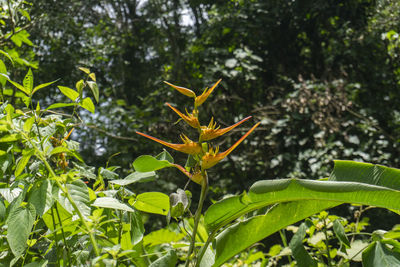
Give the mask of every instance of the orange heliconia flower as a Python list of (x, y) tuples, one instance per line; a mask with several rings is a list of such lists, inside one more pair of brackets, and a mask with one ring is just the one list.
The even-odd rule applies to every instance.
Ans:
[(250, 116), (245, 118), (233, 125), (222, 129), (220, 129), (220, 126), (216, 127), (216, 122), (215, 124), (212, 117), (211, 120), (208, 126), (207, 127), (203, 126), (201, 127), (200, 140), (205, 141), (211, 140), (220, 136), (224, 134), (233, 129), (242, 123), (246, 121), (252, 117)]
[(168, 103), (165, 104), (167, 105), (175, 112), (187, 123), (192, 127), (197, 129), (200, 128), (200, 124), (196, 115), (194, 110), (190, 115), (186, 109), (186, 111), (187, 115), (186, 115), (182, 113), (177, 109), (172, 106)]
[(164, 141), (146, 134), (136, 131), (136, 133), (152, 140), (162, 144), (173, 149), (187, 154), (194, 155), (200, 154), (202, 152), (202, 148), (198, 143), (194, 142), (188, 138), (188, 137), (183, 134), (182, 133), (181, 138), (184, 143), (182, 144), (175, 144)]
[(177, 164), (171, 164), (178, 169), (193, 181), (198, 184), (201, 184), (203, 177), (200, 171), (196, 172), (193, 174), (192, 174), (189, 172), (183, 167)]
[(221, 79), (217, 81), (210, 89), (206, 88), (200, 96), (196, 96), (196, 94), (191, 90), (187, 88), (174, 85), (165, 81), (163, 82), (169, 85), (181, 93), (187, 96), (195, 98), (195, 107), (197, 107), (204, 103), (208, 97), (219, 83), (221, 82)]
[(214, 150), (211, 146), (208, 152), (205, 153), (201, 160), (201, 165), (202, 169), (207, 169), (212, 167), (227, 156), (245, 139), (255, 128), (259, 126), (260, 122), (259, 122), (255, 125), (243, 136), (232, 146), (227, 150), (225, 152), (219, 153), (218, 152), (219, 148), (218, 147)]

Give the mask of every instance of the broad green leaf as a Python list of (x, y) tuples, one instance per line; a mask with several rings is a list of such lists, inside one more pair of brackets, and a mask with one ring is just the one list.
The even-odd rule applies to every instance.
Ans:
[(143, 238), (143, 242), (145, 246), (151, 246), (149, 247), (155, 246), (161, 244), (166, 244), (179, 241), (186, 235), (183, 233), (177, 233), (168, 229), (161, 229), (152, 232), (147, 235)]
[(70, 99), (75, 102), (78, 97), (79, 97), (79, 93), (76, 91), (70, 88), (63, 86), (58, 86), (58, 87), (62, 93)]
[(12, 189), (10, 188), (0, 188), (0, 195), (9, 203), (10, 203), (20, 195), (22, 191), (22, 189), (18, 187)]
[(29, 133), (30, 132), (34, 122), (35, 122), (35, 117), (31, 116), (33, 117), (29, 117), (24, 123), (23, 130), (27, 133)]
[(133, 183), (140, 182), (147, 182), (152, 180), (156, 177), (156, 173), (154, 172), (135, 172), (133, 173), (132, 173), (123, 179), (112, 180), (108, 182), (110, 183), (117, 184), (121, 186), (125, 186)]
[(163, 152), (162, 152), (155, 157), (157, 160), (162, 161), (160, 160), (165, 160), (171, 163), (174, 163), (174, 159), (173, 158), (168, 151), (164, 149)]
[(49, 86), (54, 83), (58, 81), (59, 80), (55, 80), (55, 81), (50, 82), (38, 85), (39, 86), (34, 87), (33, 92), (32, 90), (32, 95), (36, 92), (41, 89)]
[(119, 177), (119, 175), (118, 174), (114, 172), (104, 168), (100, 168), (99, 172), (101, 176), (105, 179), (109, 180), (113, 180)]
[(1, 137), (0, 138), (0, 143), (5, 142), (11, 142), (16, 141), (22, 138), (20, 136), (19, 134), (8, 134), (6, 135), (5, 135)]
[[(256, 182), (251, 188), (248, 196), (235, 197), (224, 200), (213, 205), (207, 211), (205, 215), (205, 221), (210, 229), (217, 229), (229, 223), (240, 216), (250, 211), (278, 203), (293, 201), (309, 201), (307, 204), (311, 205), (310, 201), (317, 204), (313, 212), (318, 212), (342, 203), (355, 203), (397, 209), (400, 205), (400, 191), (395, 190), (388, 188), (366, 184), (351, 182), (316, 181), (292, 179), (284, 179), (280, 180), (269, 180)], [(215, 266), (219, 266), (231, 257), (238, 253), (249, 246), (273, 233), (271, 229), (278, 230), (282, 228), (275, 228), (271, 223), (267, 221), (260, 223), (260, 217), (258, 216), (227, 229), (217, 236), (216, 249), (216, 261)], [(301, 207), (289, 213), (296, 214), (296, 218), (300, 220), (311, 215), (309, 210), (303, 204)], [(281, 209), (282, 215), (275, 214), (276, 218), (288, 215), (288, 210)], [(278, 223), (285, 223), (289, 220), (284, 220)], [(253, 225), (252, 221), (259, 222)], [(290, 220), (290, 224), (296, 222)], [(250, 232), (252, 237), (248, 236)]]
[(169, 161), (165, 160), (159, 160), (151, 156), (147, 155), (142, 155), (137, 158), (132, 164), (136, 171), (141, 172), (149, 172), (158, 170), (167, 167), (171, 167), (173, 166)]
[(31, 190), (31, 194), (29, 198), (29, 203), (33, 204), (38, 215), (41, 216), (49, 210), (52, 206), (54, 202), (54, 199), (52, 193), (52, 185), (50, 181), (49, 180), (45, 180), (39, 185), (39, 187), (37, 183), (33, 185), (33, 187)]
[(151, 263), (149, 267), (175, 267), (177, 263), (178, 259), (178, 258), (174, 250), (169, 250), (167, 254), (161, 257), (152, 263)]
[(95, 107), (92, 101), (89, 97), (85, 97), (87, 98), (84, 98), (80, 104), (80, 106), (81, 106), (85, 109), (91, 112), (91, 113), (95, 113)]
[(14, 63), (12, 57), (6, 52), (2, 50), (0, 50), (0, 54), (1, 54), (8, 58), (13, 65)]
[(20, 90), (27, 95), (29, 95), (30, 92), (25, 87), (21, 85), (16, 82), (13, 81), (9, 79), (7, 80), (12, 84), (18, 89)]
[[(7, 70), (6, 66), (2, 60), (0, 60), (0, 73), (7, 75)], [(0, 77), (0, 84), (4, 87), (7, 81), (7, 77), (6, 77), (2, 75)]]
[(111, 197), (100, 197), (95, 200), (95, 202), (91, 205), (94, 206), (102, 208), (108, 208), (126, 211), (131, 212), (136, 212), (132, 208), (116, 199)]
[[(69, 193), (81, 212), (84, 217), (86, 217), (90, 216), (90, 210), (89, 201), (90, 203), (89, 192), (87, 186), (82, 180), (76, 180), (71, 183), (66, 185)], [(74, 210), (72, 206), (69, 202), (69, 201), (59, 189), (58, 196), (58, 200), (59, 202), (66, 210), (72, 214)]]
[[(57, 234), (61, 234), (61, 224), (64, 232), (74, 232), (77, 227), (77, 225), (76, 221), (72, 221), (72, 214), (63, 208), (60, 204), (56, 202), (56, 204), (53, 209), (49, 209), (45, 214), (43, 214), (42, 218), (48, 228), (52, 231), (53, 231), (58, 228)], [(61, 223), (60, 222), (61, 219)]]
[(59, 108), (73, 106), (76, 104), (74, 103), (56, 103), (54, 104), (53, 104), (46, 108), (46, 110), (54, 109)]
[(293, 257), (295, 258), (297, 262), (297, 266), (302, 267), (315, 267), (317, 266), (317, 262), (313, 259), (311, 257), (307, 252), (303, 245), (303, 240), (305, 237), (308, 227), (306, 223), (302, 223), (295, 234), (292, 238), (289, 244), (289, 246), (292, 252)]
[(333, 223), (333, 229), (335, 234), (339, 240), (346, 248), (350, 248), (350, 242), (347, 237), (345, 233), (345, 230), (343, 226), (340, 221), (341, 220), (336, 219)]
[(94, 81), (87, 81), (87, 83), (92, 92), (93, 95), (97, 103), (99, 102), (99, 89), (97, 83)]
[(362, 262), (364, 267), (377, 267), (375, 266), (383, 267), (387, 267), (400, 266), (400, 254), (392, 250), (384, 244), (378, 241), (372, 243), (363, 251), (362, 256)]
[(29, 94), (27, 95), (31, 95), (33, 88), (33, 74), (31, 70), (31, 68), (30, 67), (27, 73), (24, 78), (23, 83), (23, 87), (27, 90)]
[(79, 71), (80, 70), (86, 73), (86, 74), (90, 74), (90, 69), (83, 67), (79, 67)]
[(61, 153), (65, 153), (70, 151), (67, 147), (59, 146), (57, 147), (56, 147), (51, 151), (50, 155), (53, 155)]
[(167, 215), (169, 210), (169, 197), (165, 194), (158, 192), (147, 192), (137, 195), (137, 196), (133, 204), (134, 207), (138, 210), (150, 213), (160, 214), (163, 215)]
[(35, 209), (33, 205), (28, 203), (25, 207), (19, 207), (11, 211), (7, 221), (8, 228), (7, 235), (7, 240), (10, 246), (11, 250), (16, 257), (23, 254), (27, 245), (27, 241), (31, 232), (35, 218), (36, 214)]

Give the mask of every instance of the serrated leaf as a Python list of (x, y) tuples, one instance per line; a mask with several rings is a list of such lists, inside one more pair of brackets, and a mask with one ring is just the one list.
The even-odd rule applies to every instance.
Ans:
[(83, 67), (79, 67), (79, 71), (80, 70), (86, 73), (86, 74), (90, 74), (90, 69)]
[(24, 78), (23, 83), (23, 87), (27, 90), (29, 94), (28, 94), (29, 96), (32, 92), (33, 88), (33, 74), (31, 69), (30, 67), (27, 73)]
[(87, 98), (84, 98), (80, 104), (80, 106), (81, 106), (85, 109), (91, 112), (92, 113), (96, 112), (95, 111), (95, 107), (92, 101), (89, 97), (85, 97)]
[(15, 209), (11, 210), (10, 214), (7, 220), (8, 229), (7, 234), (7, 240), (10, 246), (11, 250), (16, 257), (23, 254), (27, 245), (27, 241), (31, 232), (35, 220), (36, 212), (34, 206), (29, 203), (23, 207), (22, 206)]
[(29, 160), (33, 154), (33, 151), (30, 151), (21, 157), (21, 158), (18, 162), (14, 173), (15, 177), (18, 177), (23, 171), (25, 167), (29, 161)]
[(63, 86), (58, 86), (59, 90), (66, 96), (70, 99), (75, 102), (78, 97), (79, 97), (79, 93), (76, 91), (70, 88)]
[(97, 103), (99, 102), (99, 89), (97, 83), (92, 81), (87, 81), (87, 83), (92, 92), (93, 95)]
[[(67, 184), (67, 188), (69, 193), (71, 197), (74, 201), (84, 217), (86, 218), (91, 215), (90, 214), (90, 210), (89, 201), (90, 203), (89, 192), (87, 186), (82, 180), (76, 180), (71, 183)], [(61, 205), (69, 212), (72, 214), (74, 209), (70, 203), (69, 202), (69, 201), (60, 190), (58, 193), (58, 200)]]
[(127, 205), (114, 198), (110, 197), (98, 197), (92, 205), (93, 206), (103, 208), (107, 208), (121, 210), (130, 212), (134, 212), (136, 211)]
[(167, 215), (169, 210), (169, 197), (165, 194), (158, 192), (147, 192), (145, 193), (139, 194), (136, 198), (134, 203), (133, 204), (134, 207), (138, 210), (150, 213), (160, 214), (163, 215)]

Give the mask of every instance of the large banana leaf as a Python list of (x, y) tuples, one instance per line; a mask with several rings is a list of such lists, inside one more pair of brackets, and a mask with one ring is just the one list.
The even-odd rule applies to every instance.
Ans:
[(216, 256), (214, 266), (219, 266), (236, 254), (273, 233), (287, 226), (323, 210), (345, 203), (354, 203), (377, 206), (391, 209), (400, 210), (400, 170), (369, 164), (345, 161), (336, 161), (334, 170), (329, 181), (317, 181), (293, 179), (272, 180), (258, 181), (250, 189), (249, 193), (225, 199), (212, 205), (205, 214), (205, 221), (210, 231), (214, 232), (230, 223), (237, 218), (250, 211), (278, 203), (267, 214), (253, 217), (247, 220), (232, 225), (217, 235), (215, 244)]

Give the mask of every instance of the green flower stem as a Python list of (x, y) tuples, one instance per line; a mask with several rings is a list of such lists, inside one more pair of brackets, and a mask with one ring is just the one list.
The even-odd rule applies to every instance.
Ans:
[(206, 172), (202, 170), (202, 174), (203, 178), (201, 186), (202, 186), (200, 198), (198, 206), (195, 215), (194, 219), (194, 223), (191, 241), (189, 248), (185, 265), (185, 267), (188, 267), (190, 262), (190, 257), (194, 249), (195, 245), (195, 240), (196, 238), (198, 225), (201, 217), (203, 204), (208, 190), (208, 177)]
[(198, 256), (196, 260), (196, 265), (194, 266), (198, 267), (200, 266), (201, 260), (205, 253), (209, 245), (214, 239), (218, 231), (216, 230), (214, 230), (208, 237), (207, 241), (205, 243), (201, 249)]

